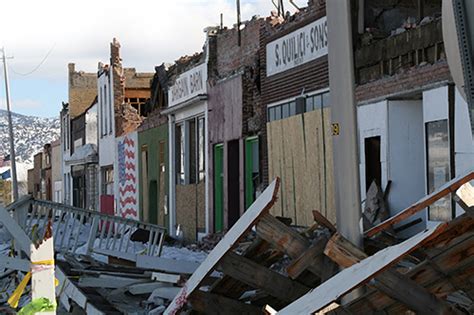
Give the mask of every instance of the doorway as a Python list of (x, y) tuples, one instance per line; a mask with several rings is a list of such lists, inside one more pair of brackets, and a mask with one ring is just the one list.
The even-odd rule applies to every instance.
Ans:
[(382, 137), (378, 136), (373, 137), (365, 138), (364, 142), (365, 158), (365, 163), (366, 193), (374, 180), (379, 187), (381, 187), (382, 178), (381, 161), (381, 138)]

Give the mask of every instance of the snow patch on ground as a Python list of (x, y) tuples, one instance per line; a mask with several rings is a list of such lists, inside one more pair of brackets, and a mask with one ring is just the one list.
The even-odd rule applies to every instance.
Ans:
[(208, 254), (203, 251), (192, 251), (187, 248), (183, 247), (180, 248), (172, 246), (163, 246), (162, 251), (161, 257), (171, 259), (183, 261), (189, 261), (193, 262), (202, 263), (206, 258)]

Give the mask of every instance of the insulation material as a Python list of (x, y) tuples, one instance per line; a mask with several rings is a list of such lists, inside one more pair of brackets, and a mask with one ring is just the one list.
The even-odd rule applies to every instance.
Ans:
[(116, 178), (115, 183), (115, 189), (118, 193), (117, 198), (117, 214), (124, 218), (134, 219), (138, 220), (139, 207), (138, 198), (138, 186), (139, 182), (138, 157), (139, 159), (137, 132), (133, 132), (121, 137), (116, 138), (116, 161), (115, 174)]
[(334, 223), (336, 219), (335, 210), (332, 147), (332, 136), (330, 132), (330, 109), (326, 107), (323, 111), (317, 110), (294, 116), (288, 118), (267, 123), (269, 166), (269, 178), (281, 177), (281, 188), (278, 201), (271, 211), (272, 214), (292, 218), (294, 225), (309, 226), (314, 222), (310, 211), (317, 210)]

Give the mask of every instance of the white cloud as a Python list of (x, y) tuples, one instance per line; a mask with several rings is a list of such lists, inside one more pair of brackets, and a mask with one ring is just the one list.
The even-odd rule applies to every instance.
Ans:
[[(57, 84), (44, 92), (50, 95), (50, 104), (60, 103), (52, 95), (64, 95), (64, 89), (67, 85), (67, 63), (72, 62), (76, 63), (76, 69), (95, 73), (99, 61), (109, 63), (109, 44), (115, 36), (122, 45), (121, 53), (124, 65), (128, 67), (136, 67), (139, 71), (153, 72), (155, 66), (165, 62), (172, 62), (183, 55), (189, 55), (201, 50), (205, 40), (204, 27), (220, 24), (220, 13), (224, 15), (224, 25), (231, 27), (236, 21), (235, 0), (108, 0), (17, 0), (3, 2), (0, 17), (0, 47), (5, 46), (14, 59), (10, 60), (11, 80), (17, 80), (17, 88), (21, 95), (16, 95), (15, 107), (21, 103), (20, 99), (29, 99), (22, 104), (27, 107), (34, 107), (37, 102), (34, 101), (35, 95), (28, 94), (29, 86), (22, 86), (23, 77), (15, 73), (27, 73), (37, 66), (52, 47), (55, 47), (42, 66), (27, 78), (33, 80), (43, 80)], [(274, 8), (271, 0), (241, 0), (242, 19), (246, 20), (255, 15), (268, 16)], [(298, 4), (305, 5), (308, 0), (297, 0)], [(62, 91), (58, 91), (58, 83), (62, 84)], [(286, 9), (291, 7), (287, 2)]]
[[(191, 54), (201, 49), (204, 41), (203, 29), (208, 25), (219, 25), (220, 13), (223, 13), (225, 25), (232, 26), (236, 20), (235, 0), (164, 0), (146, 1), (104, 0), (96, 1), (90, 0), (74, 1), (54, 0), (7, 1), (3, 5), (0, 27), (3, 31), (0, 37), (0, 45), (5, 45), (15, 58), (9, 63), (16, 72), (27, 72), (36, 66), (51, 48), (55, 47), (48, 59), (34, 75), (49, 78), (64, 79), (67, 72), (67, 62), (76, 62), (78, 70), (95, 71), (99, 60), (108, 62), (109, 54), (109, 44), (113, 37), (117, 37), (123, 46), (122, 53), (125, 66), (136, 66), (142, 71), (153, 71), (153, 66), (165, 62), (171, 62), (184, 54)], [(273, 8), (271, 0), (241, 0), (243, 19), (248, 19), (255, 15), (267, 16)]]

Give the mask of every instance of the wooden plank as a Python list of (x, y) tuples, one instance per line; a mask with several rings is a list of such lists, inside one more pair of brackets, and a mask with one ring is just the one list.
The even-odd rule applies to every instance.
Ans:
[(2, 255), (0, 255), (0, 267), (3, 268), (16, 270), (25, 272), (29, 272), (30, 270), (30, 261), (13, 257), (6, 256)]
[[(270, 215), (264, 215), (258, 223), (257, 226), (257, 235), (269, 243), (278, 250), (287, 254), (290, 258), (297, 259), (310, 247), (310, 242), (294, 230)], [(308, 266), (308, 270), (320, 277), (322, 273), (322, 266), (317, 263), (319, 262), (314, 262)]]
[(335, 233), (336, 231), (336, 227), (324, 216), (318, 211), (316, 210), (312, 210), (314, 221), (318, 222), (320, 225), (325, 227), (328, 228), (331, 233)]
[(103, 275), (98, 277), (84, 276), (79, 278), (78, 286), (82, 287), (103, 288), (120, 288), (134, 284), (146, 282), (150, 280), (145, 279), (131, 278), (122, 277), (110, 276)]
[(374, 255), (365, 259), (359, 263), (343, 270), (330, 279), (280, 311), (279, 314), (308, 314), (316, 312), (343, 296), (354, 289), (362, 285), (379, 273), (385, 270), (408, 254), (422, 245), (426, 241), (441, 233), (447, 224), (440, 224), (419, 234), (397, 245), (392, 246), (380, 251)]
[(30, 246), (32, 243), (30, 239), (24, 231), (11, 216), (9, 212), (4, 208), (0, 206), (0, 221), (3, 225), (8, 231), (11, 235), (15, 241), (15, 245), (16, 245), (24, 252), (27, 257), (30, 257)]
[[(432, 294), (420, 285), (411, 279), (393, 270), (387, 270), (376, 277), (372, 285), (393, 299), (398, 301), (405, 305), (410, 309), (420, 314), (455, 314), (457, 313), (447, 302), (443, 301)], [(341, 266), (346, 268), (358, 263), (367, 257), (367, 255), (339, 234), (335, 234), (328, 243), (325, 252), (325, 254)]]
[(321, 265), (323, 265), (323, 257), (322, 255), (326, 246), (328, 239), (325, 237), (323, 237), (318, 240), (312, 245), (302, 254), (298, 258), (294, 259), (286, 269), (288, 276), (293, 279), (297, 278), (307, 269), (314, 263)]
[(280, 181), (277, 177), (249, 208), (225, 235), (224, 237), (210, 253), (204, 262), (198, 268), (187, 282), (178, 295), (166, 309), (165, 314), (176, 314), (181, 308), (191, 294), (199, 288), (205, 277), (211, 273), (215, 268), (225, 254), (234, 247), (241, 238), (260, 218), (264, 214), (268, 212), (276, 200)]
[(172, 273), (187, 274), (191, 274), (196, 271), (200, 264), (195, 262), (179, 260), (164, 258), (154, 256), (139, 255), (137, 258), (136, 265), (138, 268), (158, 270), (165, 272)]
[(272, 296), (288, 302), (292, 301), (300, 297), (310, 289), (278, 273), (256, 263), (249, 259), (231, 252), (228, 252), (221, 261), (220, 268), (225, 274), (235, 279), (237, 279), (256, 289), (261, 289)]
[(365, 232), (365, 236), (370, 237), (400, 222), (418, 212), (442, 198), (450, 193), (454, 193), (459, 188), (466, 183), (474, 179), (474, 172), (470, 171), (468, 174), (460, 176), (448, 182), (432, 193), (422, 198), (414, 204), (403, 210), (394, 216), (389, 219), (370, 229)]
[(153, 300), (155, 297), (162, 298), (168, 300), (172, 300), (177, 296), (181, 289), (180, 287), (175, 287), (167, 286), (165, 287), (161, 287), (154, 289), (149, 299)]
[(262, 314), (262, 310), (258, 307), (248, 304), (247, 304), (228, 298), (215, 294), (203, 292), (204, 291), (196, 290), (190, 298), (190, 302), (193, 310), (207, 314)]
[(150, 282), (148, 283), (142, 283), (130, 285), (127, 289), (132, 295), (151, 294), (155, 289), (168, 286), (170, 286), (164, 283), (154, 282)]
[(158, 272), (153, 272), (151, 278), (156, 281), (170, 283), (176, 284), (183, 280), (182, 279), (181, 275), (175, 274), (162, 273)]
[[(306, 159), (306, 171), (304, 176), (301, 180), (304, 182), (304, 192), (303, 196), (297, 196), (304, 199), (306, 209), (321, 209), (322, 205), (321, 201), (322, 199), (321, 195), (322, 191), (321, 186), (321, 174), (320, 161), (322, 148), (320, 139), (322, 139), (321, 134), (321, 128), (318, 127), (321, 120), (319, 111), (311, 111), (303, 114), (304, 124)], [(306, 212), (308, 223), (312, 219), (310, 211)]]
[(467, 184), (462, 185), (457, 191), (454, 198), (457, 203), (462, 207), (464, 211), (472, 215), (474, 214), (474, 187), (469, 183), (465, 183)]

